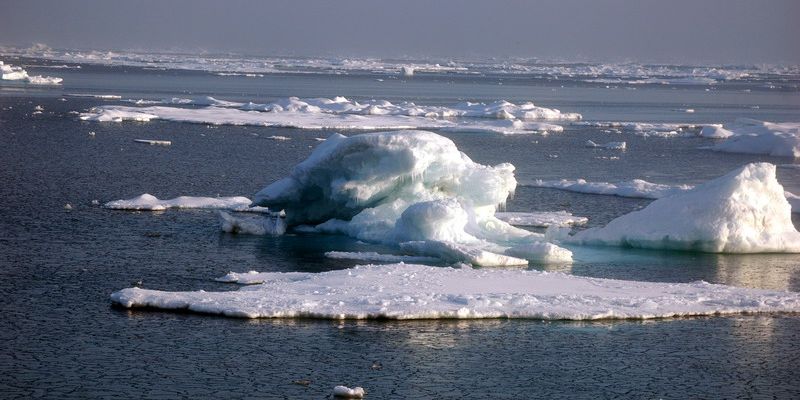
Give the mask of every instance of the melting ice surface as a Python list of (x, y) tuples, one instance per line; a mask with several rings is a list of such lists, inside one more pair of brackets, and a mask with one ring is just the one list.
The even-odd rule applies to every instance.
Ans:
[(776, 180), (776, 166), (766, 163), (756, 163), (747, 165), (692, 189), (656, 200), (645, 208), (619, 217), (602, 228), (592, 228), (578, 233), (572, 238), (573, 242), (585, 244), (626, 246), (657, 249), (667, 249), (730, 253), (800, 252), (800, 233), (794, 227), (791, 220), (791, 207), (782, 186)]
[[(412, 102), (393, 103), (383, 100), (371, 100), (360, 103), (343, 97), (304, 99), (294, 97), (267, 104), (227, 102), (208, 97), (195, 99), (172, 98), (159, 101), (137, 100), (139, 104), (158, 104), (183, 105), (183, 107), (163, 106), (134, 107), (130, 106), (97, 106), (80, 116), (82, 120), (105, 122), (139, 121), (144, 122), (157, 119), (173, 121), (223, 125), (250, 125), (307, 129), (339, 129), (362, 130), (397, 129), (439, 129), (455, 131), (472, 131), (508, 134), (520, 134), (538, 132), (559, 132), (563, 130), (562, 126), (545, 121), (572, 121), (581, 119), (581, 115), (538, 106), (530, 102), (517, 105), (506, 101), (498, 101), (486, 104), (466, 102), (457, 104), (450, 107), (417, 105)], [(203, 107), (197, 108), (185, 108), (188, 105)]]
[(512, 165), (506, 163), (491, 167), (475, 163), (447, 138), (427, 131), (393, 131), (361, 134), (349, 137), (335, 134), (319, 145), (309, 158), (297, 165), (288, 176), (268, 186), (255, 195), (254, 204), (275, 209), (285, 209), (288, 226), (311, 225), (315, 231), (345, 234), (362, 240), (392, 245), (417, 255), (438, 257), (453, 262), (464, 262), (482, 266), (525, 265), (527, 260), (562, 262), (571, 260), (571, 252), (551, 243), (543, 244), (544, 236), (511, 226), (495, 217), (496, 208), (505, 202), (516, 186)]
[(28, 72), (20, 67), (13, 66), (0, 61), (0, 77), (2, 80), (21, 81), (37, 85), (60, 85), (63, 79), (58, 77), (41, 76), (37, 75), (32, 76), (27, 73)]
[(318, 273), (256, 273), (230, 274), (220, 280), (255, 285), (242, 287), (237, 291), (209, 292), (170, 292), (132, 288), (124, 289), (111, 295), (111, 300), (125, 307), (151, 307), (248, 318), (280, 318), (303, 317), (342, 319), (388, 318), (393, 319), (450, 318), (522, 318), (582, 320), (591, 319), (655, 318), (679, 316), (769, 312), (800, 312), (800, 293), (740, 288), (699, 282), (686, 284), (641, 282), (581, 277), (566, 274), (513, 269), (509, 270), (435, 267), (407, 264), (358, 266), (350, 269)]

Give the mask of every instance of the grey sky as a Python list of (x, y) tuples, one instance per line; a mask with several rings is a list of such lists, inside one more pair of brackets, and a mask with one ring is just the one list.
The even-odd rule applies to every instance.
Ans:
[(27, 46), (38, 41), (54, 47), (96, 49), (191, 50), (243, 52), (259, 54), (397, 56), (535, 56), (573, 59), (701, 62), (781, 62), (800, 63), (800, 0), (666, 0), (450, 1), (422, 0), (375, 1), (317, 0), (268, 1), (173, 0), (169, 1), (53, 0), (0, 0), (0, 44)]

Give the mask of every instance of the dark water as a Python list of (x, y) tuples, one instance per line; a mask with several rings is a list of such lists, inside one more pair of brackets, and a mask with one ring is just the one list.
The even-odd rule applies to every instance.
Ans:
[[(800, 397), (800, 317), (793, 315), (720, 317), (633, 322), (445, 321), (387, 322), (346, 322), (307, 320), (250, 321), (186, 314), (122, 310), (110, 306), (109, 293), (141, 281), (142, 287), (169, 290), (234, 290), (210, 280), (231, 271), (320, 271), (350, 267), (354, 262), (321, 257), (326, 250), (383, 250), (338, 236), (289, 235), (276, 238), (221, 234), (214, 211), (197, 210), (145, 213), (109, 211), (90, 204), (150, 193), (164, 199), (180, 195), (250, 195), (288, 172), (293, 165), (307, 156), (324, 132), (155, 122), (114, 124), (85, 123), (69, 112), (114, 102), (68, 97), (61, 102), (61, 93), (99, 92), (151, 98), (203, 92), (224, 99), (347, 95), (394, 99), (419, 99), (450, 104), (462, 97), (523, 99), (595, 116), (586, 118), (650, 121), (651, 114), (671, 122), (692, 117), (699, 122), (728, 122), (730, 114), (777, 120), (798, 120), (797, 93), (752, 93), (742, 98), (726, 93), (728, 102), (690, 116), (670, 111), (676, 105), (710, 96), (705, 91), (654, 89), (627, 92), (579, 86), (558, 98), (543, 95), (557, 88), (503, 84), (417, 81), (378, 88), (371, 77), (278, 76), (258, 80), (173, 72), (159, 74), (87, 66), (79, 72), (65, 71), (65, 87), (56, 89), (0, 88), (0, 286), (0, 398), (325, 398), (336, 384), (365, 386), (369, 398), (795, 398)], [(621, 137), (630, 147), (618, 160), (597, 159), (610, 152), (582, 147), (585, 140), (612, 141), (597, 128), (569, 126), (565, 133), (547, 137), (450, 134), (460, 148), (480, 163), (513, 162), (519, 179), (583, 178), (610, 182), (639, 178), (662, 183), (698, 183), (751, 161), (791, 163), (788, 159), (715, 153), (696, 149), (710, 142), (699, 139)], [(554, 268), (582, 275), (653, 281), (689, 282), (697, 280), (760, 288), (800, 291), (800, 258), (796, 255), (732, 256), (610, 249), (590, 249), (577, 252), (574, 266)], [(566, 210), (589, 217), (592, 225), (601, 225), (650, 201), (520, 187), (508, 205), (508, 210)], [(781, 167), (778, 177), (788, 190), (800, 192), (800, 173)], [(135, 138), (172, 140), (170, 147), (135, 144)], [(289, 142), (264, 139), (270, 135), (291, 136)], [(755, 101), (763, 105), (757, 111), (743, 106)], [(31, 115), (36, 104), (44, 106), (44, 114)], [(309, 379), (309, 386), (293, 384), (292, 380)]]

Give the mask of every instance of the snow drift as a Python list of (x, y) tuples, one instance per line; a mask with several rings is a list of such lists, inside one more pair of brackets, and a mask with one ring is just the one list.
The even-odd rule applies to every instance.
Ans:
[(571, 241), (582, 244), (626, 246), (657, 249), (667, 249), (729, 253), (800, 252), (800, 233), (794, 227), (791, 220), (791, 207), (785, 196), (783, 188), (776, 180), (776, 167), (768, 163), (749, 164), (685, 192), (658, 199), (642, 210), (630, 213), (613, 220), (606, 227), (589, 229), (575, 235)]

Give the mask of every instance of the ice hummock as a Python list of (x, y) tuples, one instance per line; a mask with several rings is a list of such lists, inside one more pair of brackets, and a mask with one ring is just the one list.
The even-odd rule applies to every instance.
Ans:
[(710, 148), (713, 150), (722, 152), (756, 154), (800, 158), (800, 122), (793, 122), (775, 123), (744, 118), (739, 118), (732, 124), (728, 126), (725, 134), (718, 137), (726, 137), (726, 140)]
[(607, 245), (728, 253), (800, 252), (800, 233), (794, 227), (791, 220), (791, 206), (785, 196), (783, 188), (776, 179), (776, 166), (768, 163), (753, 163), (739, 168), (723, 176), (697, 186), (693, 189), (657, 200), (641, 210), (627, 214), (613, 220), (606, 227), (589, 229), (575, 235), (570, 241), (590, 245)]
[(23, 68), (4, 63), (3, 61), (0, 61), (0, 77), (2, 80), (21, 81), (36, 85), (60, 85), (63, 79), (58, 77), (41, 76), (37, 75), (31, 76)]
[[(544, 241), (544, 236), (511, 226), (495, 217), (497, 207), (503, 204), (515, 188), (514, 167), (506, 163), (491, 167), (478, 164), (457, 149), (452, 140), (427, 131), (393, 131), (362, 134), (348, 137), (336, 133), (320, 144), (306, 160), (295, 166), (290, 175), (268, 186), (256, 194), (253, 204), (286, 211), (286, 221), (289, 226), (309, 225), (319, 232), (344, 234), (363, 240), (396, 246), (418, 255), (438, 257), (453, 262), (463, 262), (486, 266), (523, 265), (528, 261), (503, 254), (508, 248)], [(554, 246), (539, 249), (557, 251), (559, 260), (563, 261), (568, 250)], [(547, 259), (545, 254), (536, 254), (535, 259)]]
[(228, 274), (225, 280), (251, 284), (236, 291), (209, 292), (205, 291), (172, 292), (134, 288), (123, 289), (111, 295), (112, 301), (124, 307), (149, 307), (248, 318), (407, 319), (447, 319), (511, 318), (588, 320), (603, 319), (636, 319), (745, 313), (800, 312), (800, 294), (711, 284), (705, 282), (683, 283), (656, 283), (581, 277), (562, 273), (514, 269), (485, 269), (437, 267), (407, 264), (357, 266), (353, 268), (319, 273), (291, 272)]

